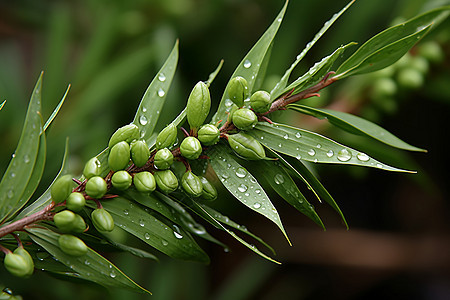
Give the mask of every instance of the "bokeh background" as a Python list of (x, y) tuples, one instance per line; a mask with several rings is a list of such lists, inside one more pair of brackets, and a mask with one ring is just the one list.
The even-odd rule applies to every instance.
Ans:
[[(323, 91), (322, 97), (309, 100), (308, 104), (337, 109), (361, 115), (381, 125), (409, 143), (427, 149), (428, 153), (407, 153), (380, 146), (331, 128), (325, 123), (295, 114), (282, 114), (283, 121), (320, 132), (338, 141), (354, 145), (395, 166), (418, 170), (417, 174), (400, 174), (342, 166), (311, 166), (342, 209), (350, 226), (348, 232), (334, 211), (325, 205), (314, 203), (328, 230), (324, 231), (273, 195), (273, 201), (278, 208), (293, 245), (289, 246), (275, 226), (228, 197), (218, 199), (216, 207), (263, 238), (276, 249), (281, 266), (263, 260), (225, 234), (210, 228), (211, 233), (230, 246), (230, 251), (200, 241), (211, 257), (211, 264), (207, 266), (160, 257), (160, 262), (147, 261), (124, 254), (111, 254), (107, 256), (139, 283), (154, 293), (151, 299), (267, 299), (450, 299), (449, 177), (448, 118), (450, 111), (450, 24), (448, 19), (422, 41), (439, 54), (433, 58), (427, 57), (425, 47), (416, 47), (396, 67), (383, 72), (346, 79)], [(213, 105), (217, 105), (227, 81), (238, 63), (273, 20), (285, 2), (281, 0), (146, 0), (12, 1), (0, 0), (0, 101), (8, 100), (0, 115), (1, 144), (0, 151), (0, 171), (4, 172), (18, 141), (30, 94), (40, 72), (44, 70), (43, 93), (43, 117), (48, 117), (70, 83), (71, 89), (64, 105), (48, 134), (47, 166), (38, 194), (46, 188), (56, 174), (62, 159), (66, 137), (70, 138), (70, 162), (73, 173), (79, 174), (85, 161), (105, 148), (110, 135), (116, 128), (130, 122), (147, 86), (168, 55), (176, 40), (180, 39), (180, 59), (176, 77), (168, 96), (170, 103), (163, 112), (161, 126), (169, 122), (183, 107), (191, 89), (198, 80), (205, 80), (223, 58), (226, 62), (211, 88)], [(450, 3), (442, 0), (358, 0), (311, 50), (294, 75), (300, 75), (313, 64), (342, 44), (352, 41), (361, 43), (383, 29), (431, 8)], [(346, 5), (347, 0), (292, 0), (276, 39), (264, 87), (269, 90), (305, 45), (332, 15)], [(30, 279), (20, 280), (13, 278), (1, 267), (0, 284), (27, 299), (142, 299), (151, 297), (74, 281), (64, 281), (43, 272), (36, 272)], [(400, 75), (407, 68), (420, 70), (419, 75)]]

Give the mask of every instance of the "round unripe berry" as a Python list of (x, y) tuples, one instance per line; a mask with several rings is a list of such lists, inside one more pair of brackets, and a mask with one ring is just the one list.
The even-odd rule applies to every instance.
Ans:
[(4, 265), (7, 270), (13, 275), (19, 277), (25, 277), (29, 275), (30, 266), (26, 259), (20, 255), (16, 254), (15, 254), (11, 252), (11, 253), (6, 254), (4, 261)]
[(200, 142), (197, 138), (189, 136), (184, 139), (180, 145), (180, 151), (182, 156), (188, 159), (194, 160), (198, 158), (200, 155), (202, 151), (202, 147)]
[(156, 184), (154, 176), (149, 172), (147, 171), (142, 171), (144, 172), (136, 173), (133, 178), (133, 183), (136, 189), (140, 192), (146, 193), (153, 192), (156, 188)]
[(121, 170), (123, 171), (118, 171), (113, 174), (111, 180), (112, 185), (117, 189), (120, 190), (125, 190), (129, 188), (131, 186), (132, 182), (132, 176), (126, 171), (125, 171)]
[(166, 148), (157, 151), (154, 157), (154, 166), (158, 169), (163, 170), (167, 169), (172, 165), (174, 157), (173, 156), (172, 152)]
[(183, 174), (181, 181), (181, 184), (185, 192), (190, 195), (194, 197), (198, 197), (202, 194), (203, 186), (201, 181), (199, 177), (194, 174), (190, 171), (188, 171)]
[(258, 119), (256, 115), (252, 110), (245, 108), (241, 108), (233, 113), (232, 120), (233, 124), (238, 128), (242, 130), (249, 130), (253, 128), (257, 123)]
[(256, 112), (261, 113), (267, 112), (270, 108), (271, 104), (270, 95), (267, 91), (261, 91), (254, 92), (250, 99), (250, 105), (252, 109)]
[(110, 149), (111, 148), (116, 144), (123, 141), (129, 143), (136, 139), (140, 138), (139, 128), (134, 124), (128, 124), (116, 130), (112, 136), (111, 137), (108, 145)]
[(218, 128), (214, 125), (212, 124), (206, 124), (201, 127), (198, 131), (198, 139), (201, 143), (202, 144), (206, 146), (211, 146), (215, 144), (219, 141), (220, 137), (220, 132)]
[(242, 76), (237, 76), (230, 80), (230, 81), (227, 88), (228, 95), (231, 101), (239, 107), (241, 107), (244, 105), (244, 101), (248, 96), (248, 83), (245, 78), (241, 77)]
[(131, 158), (133, 162), (137, 167), (141, 167), (145, 165), (149, 159), (150, 153), (149, 149), (145, 141), (141, 140), (137, 140), (139, 141), (132, 142), (131, 145)]
[(218, 194), (216, 189), (205, 177), (201, 176), (199, 176), (203, 186), (203, 188), (201, 196), (204, 199), (210, 201), (212, 201), (216, 199)]
[(88, 179), (94, 176), (99, 176), (101, 172), (101, 164), (97, 157), (93, 157), (86, 163), (83, 172), (83, 174), (86, 179)]
[(51, 197), (52, 199), (55, 203), (59, 203), (65, 201), (68, 197), (71, 194), (73, 185), (72, 176), (70, 175), (66, 175), (59, 177), (53, 184), (51, 188)]
[(61, 250), (65, 253), (72, 256), (82, 256), (86, 254), (88, 250), (88, 249), (85, 243), (80, 239), (72, 235), (66, 234), (62, 234), (58, 239), (58, 243)]
[(124, 141), (123, 141), (114, 145), (110, 150), (110, 152), (108, 158), (108, 164), (111, 170), (116, 171), (125, 169), (129, 163), (130, 159), (130, 147), (128, 143)]
[(69, 196), (66, 201), (66, 207), (70, 210), (76, 212), (77, 212), (83, 209), (85, 205), (86, 202), (84, 197), (82, 193), (76, 192), (72, 192)]
[(104, 209), (96, 209), (92, 211), (91, 216), (94, 225), (97, 230), (101, 231), (105, 231), (109, 232), (113, 230), (114, 228), (114, 221), (112, 217), (109, 212), (108, 212)]
[(178, 188), (178, 180), (171, 170), (165, 170), (161, 171), (157, 171), (154, 175), (156, 183), (159, 189), (160, 190), (165, 193), (170, 193), (174, 191)]
[(87, 181), (85, 188), (86, 194), (91, 197), (96, 199), (100, 199), (101, 198), (106, 194), (107, 190), (107, 186), (106, 182), (102, 177), (98, 176), (94, 176)]

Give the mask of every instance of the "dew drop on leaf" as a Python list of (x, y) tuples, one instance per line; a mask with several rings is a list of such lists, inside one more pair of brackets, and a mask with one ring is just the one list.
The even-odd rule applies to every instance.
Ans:
[(30, 161), (30, 159), (29, 155), (25, 155), (24, 157), (24, 161), (27, 165)]
[(314, 149), (310, 149), (308, 152), (308, 153), (310, 156), (314, 156), (316, 153)]
[(246, 192), (248, 188), (245, 184), (241, 184), (238, 188), (238, 190), (242, 193)]
[(163, 82), (167, 79), (166, 78), (165, 74), (161, 73), (160, 73), (158, 77), (158, 80), (162, 82)]
[(256, 202), (256, 203), (253, 204), (253, 206), (255, 209), (259, 209), (261, 206), (261, 204)]
[(247, 172), (244, 168), (240, 167), (239, 167), (236, 171), (235, 173), (237, 177), (242, 178), (246, 177), (247, 173)]
[(110, 276), (111, 278), (115, 278), (116, 276), (116, 272), (115, 274), (114, 270), (110, 272)]
[(357, 156), (358, 160), (365, 162), (369, 160), (370, 158), (367, 154), (363, 153), (358, 153)]
[(159, 97), (164, 97), (165, 95), (165, 91), (161, 88), (160, 88), (157, 93)]
[(150, 239), (150, 235), (147, 231), (144, 235), (144, 237), (147, 241), (148, 240)]
[(334, 154), (335, 153), (331, 150), (330, 150), (326, 153), (327, 157), (331, 158)]
[(345, 162), (350, 160), (352, 156), (350, 152), (346, 149), (343, 149), (339, 151), (337, 155), (338, 160)]
[(146, 226), (145, 225), (145, 223), (144, 219), (140, 219), (139, 221), (139, 225), (142, 227)]
[(302, 136), (300, 132), (297, 132), (295, 135), (296, 138), (301, 138)]
[(282, 137), (287, 140), (288, 138), (289, 140), (289, 135), (287, 134), (286, 134)]
[(161, 242), (163, 246), (167, 246), (168, 244), (169, 243), (165, 240), (161, 240)]
[(11, 188), (7, 193), (7, 197), (10, 199), (14, 197), (14, 192)]
[(184, 236), (179, 233), (175, 231), (173, 232), (175, 237), (178, 239), (182, 239), (183, 237)]
[(127, 215), (125, 216), (129, 215), (129, 211), (126, 209), (124, 210), (123, 211), (124, 215)]
[(275, 183), (278, 184), (283, 184), (284, 182), (284, 176), (281, 174), (276, 174), (274, 178)]
[(139, 119), (139, 123), (144, 126), (147, 124), (148, 120), (146, 116), (145, 115), (141, 115)]
[(251, 67), (252, 63), (251, 64), (250, 60), (246, 59), (243, 64), (244, 68), (248, 69), (249, 68)]

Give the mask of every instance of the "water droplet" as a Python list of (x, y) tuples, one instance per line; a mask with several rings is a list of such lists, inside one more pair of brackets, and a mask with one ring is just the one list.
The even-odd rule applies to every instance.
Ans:
[(283, 184), (284, 182), (284, 176), (281, 174), (276, 174), (274, 178), (275, 183), (278, 184)]
[(173, 232), (175, 237), (178, 239), (182, 239), (183, 237), (183, 235), (176, 231)]
[(110, 276), (111, 278), (115, 278), (116, 276), (116, 272), (115, 274), (114, 270), (110, 272)]
[(230, 99), (225, 99), (225, 103), (224, 103), (226, 107), (231, 107), (232, 106), (234, 102)]
[(160, 88), (157, 93), (159, 97), (164, 97), (165, 95), (165, 91), (161, 88)]
[(14, 197), (14, 192), (11, 188), (7, 193), (7, 197), (10, 199)]
[(376, 166), (376, 167), (381, 168), (383, 168), (382, 164), (379, 164), (379, 162)]
[(302, 136), (300, 132), (297, 132), (295, 135), (296, 138), (301, 138)]
[(141, 111), (145, 113), (147, 110), (147, 108), (143, 107), (142, 109), (143, 110)]
[(50, 254), (46, 252), (37, 252), (36, 255), (37, 259), (41, 261), (42, 261), (50, 256)]
[(161, 240), (161, 242), (163, 246), (167, 246), (169, 243), (165, 240)]
[(345, 162), (350, 160), (352, 156), (350, 152), (346, 149), (343, 149), (339, 151), (337, 155), (338, 160)]
[(248, 68), (247, 69), (251, 67), (252, 63), (247, 59), (246, 59), (243, 64), (244, 68)]
[(301, 155), (299, 154), (297, 154), (296, 157), (297, 160), (301, 160)]
[(363, 153), (358, 153), (357, 156), (358, 160), (365, 162), (367, 162), (370, 158), (367, 154)]
[(313, 162), (315, 163), (319, 162), (318, 161), (317, 157), (316, 160), (315, 158)]
[(150, 235), (147, 231), (144, 235), (144, 238), (147, 240), (149, 240), (151, 236)]
[(308, 152), (308, 153), (310, 156), (314, 156), (316, 153), (314, 149), (310, 149)]
[(256, 203), (253, 204), (253, 206), (255, 209), (259, 209), (261, 206), (261, 204), (256, 202)]
[(245, 184), (241, 184), (238, 188), (238, 190), (242, 193), (246, 192), (248, 188)]
[(165, 74), (161, 73), (160, 73), (158, 77), (158, 80), (162, 82), (163, 82), (167, 79), (166, 78)]
[(322, 146), (321, 144), (317, 144), (316, 147), (320, 149)]
[(13, 171), (10, 175), (13, 179), (16, 175)]
[(124, 210), (123, 211), (124, 215), (127, 215), (125, 216), (129, 215), (129, 211), (126, 209)]
[(24, 158), (24, 162), (28, 164), (30, 161), (30, 159), (29, 155), (25, 155)]
[(261, 190), (257, 189), (256, 188), (255, 193), (260, 194), (261, 192)]
[(235, 173), (237, 177), (242, 178), (246, 177), (247, 173), (247, 172), (244, 168), (240, 167), (236, 170), (236, 173)]
[(265, 137), (261, 136), (260, 139), (263, 140), (264, 138)]
[(148, 120), (146, 116), (145, 115), (141, 115), (139, 119), (140, 124), (144, 126), (145, 125), (147, 124)]
[(281, 142), (280, 144), (279, 142), (278, 147), (280, 147), (281, 149), (282, 145)]
[(92, 263), (88, 260), (85, 260), (84, 263), (85, 265), (89, 265)]
[(140, 219), (139, 221), (139, 225), (142, 227), (146, 226), (145, 225), (145, 223), (144, 219)]
[(289, 140), (289, 135), (287, 134), (286, 134), (282, 137), (287, 140), (288, 138)]
[(326, 153), (327, 157), (332, 157), (334, 154), (335, 153), (331, 150), (330, 150)]
[(12, 158), (15, 158), (16, 154), (14, 152), (12, 155)]

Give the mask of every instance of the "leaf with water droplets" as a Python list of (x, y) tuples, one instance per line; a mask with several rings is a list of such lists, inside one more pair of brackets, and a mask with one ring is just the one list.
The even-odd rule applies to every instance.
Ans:
[(450, 6), (445, 6), (427, 12), (405, 22), (389, 28), (374, 36), (361, 46), (354, 54), (341, 64), (337, 71), (336, 77), (340, 78), (344, 78), (348, 76), (353, 75), (376, 71), (392, 64), (399, 59), (424, 36), (426, 35), (432, 26), (435, 26), (446, 18), (449, 14)]
[[(149, 245), (171, 257), (187, 260), (191, 260), (208, 263), (209, 259), (205, 253), (198, 245), (189, 233), (178, 225), (151, 209), (142, 207), (140, 204), (122, 197), (118, 197), (111, 200), (102, 202), (103, 207), (111, 214), (116, 225), (145, 242)], [(145, 220), (144, 226), (138, 222), (142, 219)]]
[(157, 257), (150, 253), (141, 249), (133, 247), (120, 243), (114, 241), (108, 238), (108, 242), (115, 247), (120, 250), (125, 251), (137, 257), (148, 259), (156, 261), (160, 261)]
[(316, 212), (313, 206), (311, 205), (300, 191), (294, 181), (284, 167), (277, 161), (271, 161), (263, 160), (265, 161), (260, 161), (258, 167), (265, 172), (258, 172), (268, 183), (274, 190), (279, 195), (292, 206), (315, 222), (315, 223), (325, 229), (324, 224)]
[(174, 75), (178, 60), (178, 41), (177, 41), (172, 51), (164, 64), (152, 81), (148, 87), (139, 105), (133, 123), (138, 126), (141, 133), (141, 137), (145, 140), (151, 137), (160, 115), (160, 112), (164, 105), (167, 93), (170, 87)]
[(22, 196), (32, 175), (34, 166), (36, 162), (37, 156), (39, 151), (40, 135), (42, 129), (41, 102), (42, 72), (32, 93), (22, 132), (17, 147), (8, 167), (0, 183), (0, 224), (19, 207), (26, 203), (22, 198)]
[(283, 233), (289, 243), (290, 242), (285, 231), (280, 218), (276, 209), (271, 202), (264, 190), (257, 181), (252, 174), (251, 174), (235, 160), (235, 156), (231, 154), (229, 148), (223, 145), (217, 145), (217, 146), (209, 148), (207, 154), (210, 158), (211, 165), (221, 182), (233, 196), (246, 206), (255, 211), (261, 214), (276, 224)]
[(408, 144), (378, 125), (362, 118), (348, 113), (326, 109), (322, 109), (296, 104), (292, 104), (287, 107), (296, 111), (316, 117), (321, 119), (325, 118), (332, 124), (348, 132), (369, 137), (396, 148), (412, 151), (417, 151), (426, 152), (426, 150), (418, 148)]
[[(88, 246), (88, 252), (82, 256), (72, 256), (65, 253), (59, 248), (58, 239), (60, 234), (44, 227), (31, 227), (27, 229), (27, 231), (34, 242), (41, 246), (60, 262), (70, 268), (71, 272), (67, 275), (72, 276), (97, 283), (106, 287), (118, 287), (140, 292), (151, 293), (137, 284), (128, 277), (119, 269), (105, 258), (90, 248)], [(65, 275), (67, 274), (61, 271), (60, 275)]]
[[(317, 163), (330, 163), (356, 165), (360, 166), (377, 168), (389, 171), (406, 172), (413, 172), (397, 168), (384, 164), (359, 151), (338, 143), (328, 138), (313, 132), (277, 123), (270, 124), (265, 122), (259, 122), (253, 130), (247, 133), (259, 140), (263, 145), (276, 151), (293, 157), (299, 159)], [(287, 133), (288, 139), (283, 138)], [(300, 133), (300, 138), (295, 137)]]
[[(240, 76), (246, 79), (248, 83), (249, 92), (252, 92), (257, 81), (260, 80), (260, 76), (264, 77), (264, 65), (266, 65), (270, 53), (270, 49), (274, 38), (278, 30), (287, 7), (287, 0), (282, 9), (272, 24), (258, 41), (243, 59), (234, 72), (230, 79), (230, 80), (236, 76)], [(215, 123), (221, 120), (226, 120), (227, 116), (226, 112), (231, 108), (227, 105), (228, 95), (227, 91), (225, 91), (216, 113), (213, 117), (212, 122)]]
[(270, 94), (271, 94), (271, 99), (275, 99), (282, 95), (285, 89), (291, 73), (298, 64), (304, 57), (307, 53), (322, 36), (334, 23), (349, 7), (353, 4), (355, 0), (352, 0), (342, 9), (337, 13), (333, 15), (331, 19), (327, 21), (321, 29), (314, 37), (306, 46), (298, 56), (297, 56), (295, 61), (285, 73), (279, 82), (275, 86), (272, 90)]

